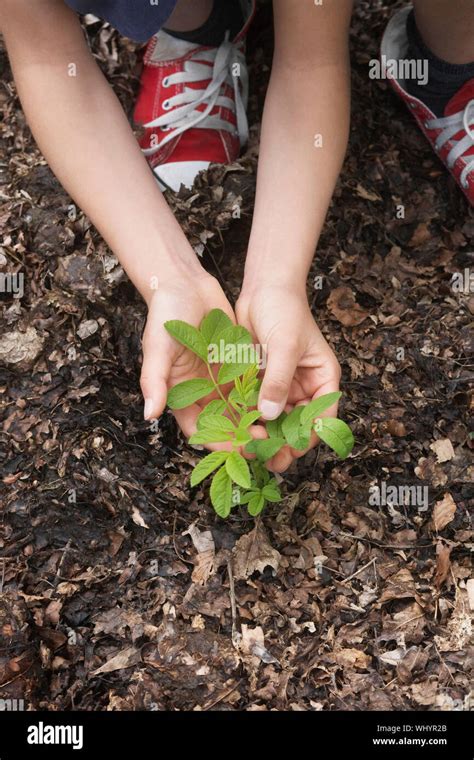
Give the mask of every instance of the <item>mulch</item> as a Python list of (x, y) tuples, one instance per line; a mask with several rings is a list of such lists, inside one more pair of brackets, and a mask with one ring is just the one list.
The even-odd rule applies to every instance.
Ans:
[[(5, 50), (0, 46), (0, 272), (25, 273), (25, 294), (19, 299), (2, 293), (0, 307), (0, 697), (23, 698), (32, 710), (386, 710), (467, 709), (469, 698), (468, 650), (474, 593), (469, 553), (472, 547), (473, 459), (472, 406), (474, 293), (453, 288), (452, 277), (473, 265), (474, 215), (386, 82), (369, 80), (367, 72), (390, 14), (400, 3), (359, 2), (352, 25), (353, 111), (350, 145), (307, 286), (313, 312), (343, 366), (344, 416), (355, 432), (356, 448), (344, 463), (322, 446), (297, 462), (282, 478), (283, 505), (272, 505), (257, 523), (243, 511), (224, 522), (214, 514), (204, 487), (189, 489), (189, 474), (200, 453), (186, 445), (169, 411), (152, 428), (143, 421), (139, 378), (144, 306), (108, 247), (56, 181), (34, 143), (17, 98)], [(220, 279), (231, 300), (238, 294), (251, 219), (261, 110), (271, 62), (271, 7), (263, 2), (249, 40), (251, 141), (243, 157), (230, 167), (213, 167), (170, 203), (205, 265)], [(94, 54), (129, 114), (137, 88), (141, 50), (106, 26), (87, 18), (86, 29)], [(421, 500), (383, 500), (382, 483), (427, 496)]]

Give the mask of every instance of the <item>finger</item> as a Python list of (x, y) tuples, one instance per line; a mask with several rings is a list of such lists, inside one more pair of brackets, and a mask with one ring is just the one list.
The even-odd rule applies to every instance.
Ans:
[(267, 364), (259, 396), (258, 408), (265, 420), (275, 420), (284, 410), (299, 358), (297, 344), (282, 340), (277, 337), (268, 344)]
[(289, 467), (293, 460), (291, 453), (288, 447), (283, 447), (273, 458), (270, 463), (267, 464), (268, 469), (274, 472), (281, 473), (285, 471)]
[(144, 418), (148, 420), (159, 417), (165, 409), (168, 389), (168, 379), (170, 372), (172, 359), (170, 346), (167, 340), (159, 340), (147, 341), (144, 337), (143, 346), (143, 361), (140, 380), (141, 388), (145, 402), (144, 407)]

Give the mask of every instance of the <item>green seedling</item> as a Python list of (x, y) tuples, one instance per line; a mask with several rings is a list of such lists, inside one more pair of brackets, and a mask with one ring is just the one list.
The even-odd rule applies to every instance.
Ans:
[[(206, 397), (213, 396), (197, 417), (197, 431), (189, 439), (190, 444), (208, 444), (227, 443), (230, 450), (211, 452), (197, 464), (191, 475), (191, 486), (196, 486), (212, 475), (210, 494), (212, 505), (219, 516), (227, 518), (235, 506), (246, 505), (250, 515), (255, 516), (261, 513), (267, 502), (279, 503), (282, 499), (278, 484), (265, 465), (285, 444), (301, 451), (308, 448), (313, 430), (341, 458), (347, 457), (353, 448), (354, 438), (348, 425), (338, 418), (320, 416), (340, 399), (341, 392), (329, 393), (319, 397), (307, 404), (295, 407), (289, 414), (283, 412), (278, 419), (266, 423), (267, 439), (253, 439), (250, 427), (259, 420), (260, 414), (256, 407), (261, 383), (250, 333), (244, 328), (234, 324), (222, 310), (214, 309), (204, 318), (198, 329), (182, 320), (167, 321), (164, 326), (172, 337), (200, 358), (207, 369), (207, 376), (185, 381), (171, 388), (168, 394), (168, 406), (174, 410), (183, 409)], [(215, 355), (218, 346), (219, 370), (211, 357)], [(242, 451), (255, 456), (249, 460), (244, 457)]]

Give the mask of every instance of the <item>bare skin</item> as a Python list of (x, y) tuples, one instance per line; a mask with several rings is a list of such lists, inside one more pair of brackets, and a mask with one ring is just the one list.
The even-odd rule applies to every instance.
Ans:
[[(167, 390), (176, 383), (201, 374), (193, 357), (170, 339), (162, 324), (173, 317), (197, 324), (211, 308), (220, 308), (250, 329), (256, 341), (267, 346), (268, 355), (259, 404), (264, 419), (273, 419), (283, 410), (339, 388), (339, 364), (312, 317), (306, 298), (306, 279), (345, 152), (349, 125), (349, 74), (348, 33), (353, 0), (328, 1), (320, 5), (299, 0), (275, 0), (275, 56), (264, 111), (255, 209), (242, 290), (234, 313), (217, 281), (204, 271), (158, 189), (118, 101), (89, 52), (77, 16), (60, 0), (2, 0), (2, 27), (20, 98), (37, 142), (59, 180), (100, 231), (142, 295), (149, 309), (143, 341), (144, 357), (141, 380), (147, 419), (159, 416), (165, 407)], [(422, 37), (436, 55), (454, 64), (474, 61), (474, 8), (471, 0), (415, 0), (415, 14)], [(212, 0), (180, 0), (166, 26), (183, 31), (203, 25), (212, 9)], [(176, 415), (185, 435), (194, 433), (199, 404)], [(275, 470), (283, 471), (299, 453), (286, 447), (271, 462)]]
[[(167, 389), (178, 382), (197, 375), (192, 357), (173, 341), (163, 328), (163, 321), (172, 318), (183, 319), (197, 324), (212, 308), (220, 308), (235, 320), (234, 313), (218, 282), (203, 269), (157, 186), (118, 100), (89, 52), (77, 16), (60, 0), (2, 0), (2, 28), (17, 87), (29, 124), (43, 154), (68, 193), (90, 218), (119, 259), (149, 307), (148, 318), (143, 341), (144, 356), (141, 379), (147, 418), (159, 417), (165, 406)], [(177, 413), (178, 420), (187, 436), (194, 432), (194, 419), (188, 413)]]
[(209, 17), (213, 7), (214, 0), (179, 0), (172, 13), (165, 25), (167, 29), (179, 32), (186, 32), (194, 30), (203, 25)]
[(470, 0), (414, 0), (415, 17), (418, 28), (425, 43), (436, 56), (452, 64), (462, 64), (474, 62), (474, 3)]

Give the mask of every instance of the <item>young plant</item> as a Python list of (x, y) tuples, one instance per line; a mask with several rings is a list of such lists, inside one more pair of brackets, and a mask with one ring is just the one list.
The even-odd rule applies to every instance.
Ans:
[[(347, 457), (353, 448), (354, 438), (348, 425), (337, 418), (321, 417), (322, 413), (338, 401), (342, 393), (336, 392), (323, 395), (305, 405), (297, 406), (288, 414), (284, 412), (275, 420), (266, 423), (267, 439), (253, 439), (249, 428), (261, 417), (256, 408), (260, 386), (255, 350), (250, 333), (244, 328), (234, 324), (222, 310), (214, 309), (205, 317), (198, 328), (179, 320), (167, 321), (164, 326), (172, 337), (199, 357), (207, 368), (208, 377), (196, 378), (178, 384), (169, 390), (167, 402), (171, 410), (183, 409), (208, 396), (214, 395), (197, 417), (197, 431), (189, 439), (190, 444), (228, 443), (230, 450), (213, 452), (204, 457), (195, 467), (191, 476), (191, 486), (196, 486), (211, 475), (210, 496), (214, 509), (220, 517), (226, 518), (234, 507), (246, 505), (250, 515), (255, 516), (261, 513), (267, 502), (279, 503), (282, 498), (278, 484), (265, 465), (285, 444), (299, 450), (307, 449), (313, 431), (342, 458)], [(255, 459), (247, 460), (241, 451), (255, 455)], [(220, 365), (216, 375), (212, 368)]]

